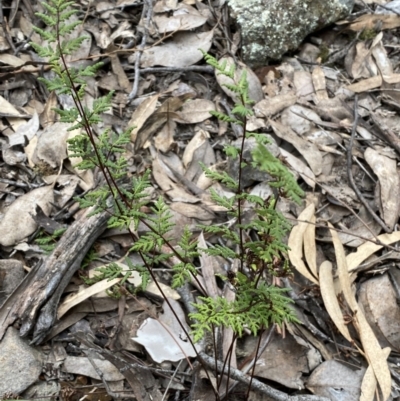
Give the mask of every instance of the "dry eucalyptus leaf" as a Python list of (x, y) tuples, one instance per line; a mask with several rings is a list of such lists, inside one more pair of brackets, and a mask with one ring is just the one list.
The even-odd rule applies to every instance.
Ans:
[(251, 69), (241, 62), (237, 63), (234, 61), (232, 57), (224, 57), (217, 61), (220, 63), (226, 62), (227, 67), (235, 66), (236, 67), (234, 76), (236, 83), (230, 78), (225, 75), (221, 74), (217, 71), (215, 71), (216, 79), (222, 90), (235, 102), (239, 101), (237, 94), (226, 87), (225, 85), (231, 85), (236, 84), (240, 79), (243, 72), (245, 71), (246, 73), (248, 84), (248, 97), (254, 101), (258, 102), (264, 99), (264, 95), (261, 84), (257, 76)]
[(158, 94), (147, 98), (141, 102), (132, 115), (128, 124), (128, 127), (133, 128), (131, 135), (131, 142), (135, 143), (139, 130), (141, 129), (147, 120), (154, 112), (156, 108), (159, 96)]
[(288, 243), (289, 249), (288, 254), (290, 261), (299, 273), (301, 274), (313, 283), (318, 284), (318, 281), (308, 269), (305, 264), (303, 260), (303, 251), (304, 235), (306, 231), (308, 223), (314, 215), (315, 211), (315, 207), (312, 202), (310, 205), (306, 207), (298, 217), (298, 224), (292, 228), (292, 230), (289, 236)]
[[(358, 401), (374, 401), (377, 389), (377, 381), (372, 367), (369, 366), (366, 371), (362, 381), (361, 388), (361, 395)], [(390, 355), (391, 349), (386, 347), (383, 351), (386, 358)]]
[(186, 32), (179, 32), (173, 36), (173, 40), (166, 42), (161, 45), (152, 47), (144, 51), (141, 58), (141, 67), (143, 68), (155, 66), (157, 65), (169, 67), (184, 67), (192, 65), (199, 61), (204, 57), (199, 48), (206, 52), (209, 51), (214, 34), (213, 30), (210, 31), (198, 33)]
[(215, 217), (214, 213), (213, 213), (198, 205), (191, 204), (180, 202), (173, 202), (170, 206), (171, 210), (174, 210), (183, 215), (189, 217), (195, 218), (199, 220), (205, 221), (214, 219)]
[(318, 124), (323, 122), (317, 113), (307, 108), (296, 104), (296, 105), (291, 106), (283, 111), (281, 117), (281, 123), (289, 127), (300, 136), (302, 136), (306, 133), (310, 132), (315, 126), (314, 122)]
[(267, 97), (255, 104), (253, 108), (256, 116), (259, 117), (268, 117), (266, 118), (272, 117), (280, 112), (285, 109), (295, 104), (297, 99), (297, 95), (290, 93), (283, 94), (277, 95), (273, 97)]
[(377, 203), (381, 208), (383, 212), (383, 219), (389, 228), (392, 229), (398, 220), (400, 207), (400, 178), (397, 169), (397, 161), (383, 155), (371, 148), (367, 148), (364, 154), (365, 159), (378, 178), (380, 186), (379, 188), (380, 198)]
[(67, 123), (57, 122), (44, 129), (38, 137), (38, 141), (36, 147), (36, 151), (33, 160), (36, 165), (41, 162), (45, 162), (53, 168), (58, 168), (67, 156), (67, 143), (66, 141), (69, 135), (68, 129), (71, 125)]
[(350, 342), (353, 342), (347, 326), (344, 321), (343, 314), (340, 307), (335, 290), (333, 275), (332, 270), (332, 263), (328, 261), (324, 261), (321, 265), (319, 271), (319, 282), (321, 294), (326, 310), (337, 328), (344, 337)]
[(206, 142), (207, 142), (210, 136), (209, 133), (203, 130), (199, 130), (192, 138), (188, 144), (185, 148), (182, 158), (182, 162), (186, 168), (189, 166), (193, 159), (195, 151), (199, 148)]
[(310, 187), (314, 189), (317, 181), (315, 176), (311, 169), (300, 159), (296, 157), (289, 152), (282, 148), (279, 148), (282, 156), (286, 159), (284, 160), (291, 166), (292, 170), (299, 174)]
[(39, 128), (39, 118), (37, 113), (35, 112), (32, 119), (28, 120), (25, 124), (20, 125), (16, 131), (12, 134), (8, 136), (9, 143), (7, 144), (11, 147), (17, 145), (24, 145), (27, 141), (29, 142), (36, 134)]
[(166, 154), (171, 148), (174, 143), (174, 134), (176, 130), (177, 125), (175, 121), (169, 118), (166, 123), (158, 132), (154, 139), (154, 145), (156, 149)]
[(37, 228), (37, 224), (32, 217), (31, 214), (35, 214), (36, 207), (38, 204), (46, 215), (50, 214), (54, 200), (53, 186), (44, 186), (46, 187), (37, 188), (22, 196), (13, 202), (0, 222), (0, 231), (2, 234), (0, 237), (0, 244), (4, 246), (11, 246), (19, 242), (33, 233)]
[(67, 296), (59, 307), (57, 313), (57, 318), (60, 319), (68, 310), (100, 292), (101, 292), (119, 283), (123, 278), (117, 278), (111, 280), (105, 279), (89, 287), (85, 287), (79, 290), (78, 293), (71, 294)]
[(114, 366), (111, 362), (103, 359), (94, 359), (95, 364), (102, 374), (102, 378), (98, 374), (91, 363), (87, 357), (81, 357), (67, 356), (62, 365), (61, 370), (65, 372), (71, 373), (77, 375), (82, 375), (86, 377), (90, 377), (99, 380), (103, 379), (109, 381), (113, 382), (114, 381), (123, 380), (124, 378), (123, 374), (119, 372), (118, 368)]
[(184, 95), (180, 97), (173, 97), (169, 98), (160, 106), (156, 112), (152, 113), (152, 115), (148, 117), (147, 116), (155, 105), (149, 102), (149, 107), (146, 113), (146, 120), (143, 120), (142, 117), (139, 117), (139, 121), (144, 125), (139, 131), (135, 139), (131, 134), (131, 138), (135, 140), (135, 151), (145, 146), (154, 133), (158, 131), (167, 121), (169, 119), (174, 117), (176, 110), (180, 109), (185, 99)]
[(352, 282), (348, 270), (344, 249), (340, 241), (336, 231), (328, 221), (328, 224), (334, 245), (339, 279), (342, 290), (346, 301), (353, 313), (354, 319), (353, 323), (358, 332), (368, 363), (372, 366), (375, 376), (383, 395), (383, 399), (386, 400), (389, 398), (391, 390), (391, 377), (386, 358), (385, 353), (381, 347), (376, 337), (367, 321), (363, 312), (358, 306), (355, 295), (352, 289)]
[(220, 264), (215, 256), (210, 255), (200, 250), (204, 249), (208, 249), (203, 233), (201, 233), (198, 238), (198, 249), (200, 252), (200, 259), (202, 275), (204, 279), (205, 287), (206, 292), (208, 297), (214, 298), (221, 295), (221, 291), (218, 287), (216, 282), (216, 278), (215, 274), (219, 272), (219, 268)]
[(180, 3), (171, 15), (166, 14), (160, 15), (155, 15), (152, 20), (155, 22), (160, 33), (166, 33), (170, 32), (186, 30), (190, 30), (206, 24), (207, 18), (203, 16), (193, 7), (184, 3)]
[(165, 169), (161, 164), (159, 160), (155, 158), (153, 161), (153, 167), (152, 171), (154, 179), (157, 183), (170, 198), (175, 201), (180, 201), (190, 203), (195, 203), (200, 202), (198, 198), (190, 194), (181, 187), (175, 183), (169, 178), (167, 173)]
[(324, 73), (323, 69), (319, 66), (317, 66), (313, 69), (312, 73), (312, 77), (317, 103), (329, 99), (329, 97), (326, 88), (326, 82)]
[(275, 134), (280, 138), (292, 144), (296, 149), (304, 158), (307, 162), (314, 174), (317, 176), (322, 172), (323, 159), (321, 153), (316, 145), (304, 139), (299, 136), (287, 126), (275, 121), (269, 119), (269, 123), (270, 123), (273, 129)]
[[(350, 272), (355, 269), (359, 266), (368, 258), (376, 252), (383, 248), (383, 245), (379, 245), (373, 242), (367, 242), (358, 248), (356, 252), (350, 253), (346, 258), (349, 271)], [(379, 242), (385, 245), (389, 245), (394, 243), (400, 240), (400, 231), (397, 231), (390, 234), (383, 234), (378, 236), (377, 239)]]
[(192, 124), (201, 122), (207, 119), (211, 118), (210, 111), (215, 111), (215, 105), (212, 101), (205, 99), (193, 99), (195, 100), (190, 100), (184, 103), (180, 111), (177, 113), (182, 120), (184, 120), (179, 122), (184, 122)]

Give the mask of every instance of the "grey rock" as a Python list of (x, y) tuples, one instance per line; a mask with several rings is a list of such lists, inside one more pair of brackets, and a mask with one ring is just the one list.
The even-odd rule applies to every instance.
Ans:
[(352, 10), (355, 0), (228, 0), (232, 15), (240, 27), (242, 35), (242, 46), (244, 61), (253, 68), (265, 65), (269, 59), (280, 59), (283, 54), (291, 50), (296, 50), (307, 35), (336, 21), (345, 18)]
[(42, 381), (38, 382), (28, 388), (21, 396), (25, 399), (33, 399), (36, 401), (47, 401), (55, 399), (59, 395), (61, 388), (60, 383), (53, 380), (48, 382)]
[(4, 394), (13, 394), (18, 395), (38, 380), (38, 378), (42, 370), (42, 365), (43, 357), (42, 353), (28, 344), (27, 340), (23, 339), (19, 336), (19, 331), (10, 326), (7, 331), (3, 339), (0, 343), (0, 400)]
[(0, 306), (5, 300), (14, 290), (22, 281), (25, 276), (25, 273), (22, 262), (14, 259), (10, 259), (6, 260), (0, 260)]

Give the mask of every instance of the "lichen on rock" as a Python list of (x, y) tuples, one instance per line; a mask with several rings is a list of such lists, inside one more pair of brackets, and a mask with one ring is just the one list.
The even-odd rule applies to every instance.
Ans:
[(280, 59), (283, 54), (298, 47), (307, 35), (332, 23), (347, 16), (353, 8), (354, 0), (228, 0), (231, 12), (241, 30), (243, 57), (245, 62), (252, 67), (258, 67), (266, 64), (269, 59)]

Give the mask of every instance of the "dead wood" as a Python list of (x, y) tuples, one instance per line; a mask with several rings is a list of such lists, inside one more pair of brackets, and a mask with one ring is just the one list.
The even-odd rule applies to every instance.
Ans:
[(21, 336), (26, 336), (33, 331), (32, 344), (40, 344), (54, 324), (57, 314), (57, 308), (62, 294), (75, 272), (80, 268), (82, 260), (98, 236), (105, 230), (110, 213), (104, 212), (88, 217), (90, 209), (79, 220), (72, 224), (64, 234), (51, 255), (40, 265), (32, 269), (21, 283), (0, 308), (0, 341), (4, 335), (8, 327), (17, 321), (21, 324), (20, 329)]

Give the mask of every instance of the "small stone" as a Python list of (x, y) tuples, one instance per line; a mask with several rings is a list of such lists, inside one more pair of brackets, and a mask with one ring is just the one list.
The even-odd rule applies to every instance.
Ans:
[(4, 394), (13, 394), (18, 395), (37, 381), (42, 369), (43, 356), (38, 350), (33, 347), (29, 346), (28, 341), (20, 337), (18, 331), (12, 327), (9, 327), (3, 339), (0, 343), (0, 400)]

